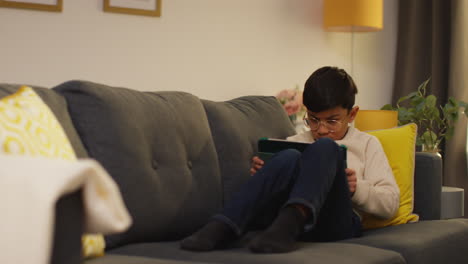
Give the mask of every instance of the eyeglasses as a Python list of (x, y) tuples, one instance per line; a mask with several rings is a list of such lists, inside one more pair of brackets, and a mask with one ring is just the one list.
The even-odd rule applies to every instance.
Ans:
[(339, 120), (332, 119), (323, 121), (315, 118), (314, 117), (310, 117), (306, 114), (303, 119), (304, 123), (308, 127), (313, 131), (317, 131), (319, 128), (321, 124), (329, 130), (329, 132), (335, 132), (335, 131), (340, 129), (343, 123)]

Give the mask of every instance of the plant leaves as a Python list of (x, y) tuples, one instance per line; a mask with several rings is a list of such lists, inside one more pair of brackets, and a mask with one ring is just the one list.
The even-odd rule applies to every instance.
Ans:
[(426, 103), (425, 104), (425, 99), (421, 97), (417, 96), (418, 97), (414, 97), (411, 101), (411, 105), (416, 108), (417, 111), (419, 111), (423, 110), (424, 107)]
[(404, 107), (400, 107), (398, 110), (398, 118), (401, 126), (402, 125), (409, 123), (409, 121), (413, 120), (413, 114)]
[(404, 96), (402, 97), (397, 101), (396, 105), (399, 106), (400, 103), (408, 99), (410, 97), (408, 96)]
[(417, 146), (421, 146), (422, 144), (422, 140), (420, 136), (419, 135), (416, 139), (416, 144)]
[(390, 104), (387, 104), (383, 106), (383, 108), (382, 106), (380, 110), (398, 110), (395, 108)]
[(458, 108), (458, 102), (453, 97), (449, 97), (448, 102), (451, 106)]
[(440, 125), (442, 121), (440, 118), (440, 113), (438, 109), (434, 106), (427, 110), (428, 111), (428, 115), (429, 119), (431, 119), (435, 121)]
[(420, 96), (425, 97), (426, 92), (426, 88), (431, 78), (429, 77), (427, 80), (420, 84), (417, 90), (418, 91)]
[(426, 107), (432, 108), (436, 107), (436, 103), (437, 99), (434, 95), (428, 95), (425, 100), (425, 103)]
[[(430, 77), (418, 86), (417, 90), (399, 98), (394, 108), (391, 104), (384, 105), (381, 110), (394, 110), (398, 111), (398, 116), (399, 126), (413, 122), (418, 125), (418, 134), (416, 143), (418, 146), (423, 145), (429, 149), (437, 149), (440, 143), (444, 139), (448, 139), (453, 136), (455, 124), (459, 117), (460, 108), (463, 108), (465, 117), (468, 117), (468, 103), (463, 101), (459, 101), (450, 96), (444, 106), (438, 104), (436, 95), (430, 94), (427, 95), (427, 87), (431, 79)], [(399, 105), (405, 101), (405, 107)]]
[(429, 148), (433, 147), (436, 143), (437, 139), (438, 136), (431, 130), (427, 129), (422, 135), (421, 137), (422, 141), (422, 145), (423, 144), (429, 147)]

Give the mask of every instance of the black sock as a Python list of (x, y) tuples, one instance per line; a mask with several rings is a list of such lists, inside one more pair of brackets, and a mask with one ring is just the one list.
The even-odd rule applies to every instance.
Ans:
[(302, 232), (306, 218), (298, 209), (292, 206), (287, 206), (280, 211), (277, 217), (270, 227), (251, 241), (248, 248), (253, 252), (258, 253), (285, 253), (297, 249), (296, 237)]
[(224, 245), (235, 237), (234, 231), (226, 224), (220, 221), (214, 220), (207, 224), (199, 230), (190, 236), (181, 241), (180, 247), (183, 249), (193, 251), (210, 251), (223, 246)]

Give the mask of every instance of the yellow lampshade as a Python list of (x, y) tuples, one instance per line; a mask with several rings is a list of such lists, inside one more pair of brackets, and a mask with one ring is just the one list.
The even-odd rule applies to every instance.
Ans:
[(383, 0), (324, 0), (324, 26), (327, 31), (347, 32), (361, 32), (378, 31), (383, 28)]
[(356, 117), (354, 121), (354, 126), (360, 130), (365, 131), (381, 129), (385, 129), (395, 127), (398, 125), (398, 112), (389, 110), (359, 110)]

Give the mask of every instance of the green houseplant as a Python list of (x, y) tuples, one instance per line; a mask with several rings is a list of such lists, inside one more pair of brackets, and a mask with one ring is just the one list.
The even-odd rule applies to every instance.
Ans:
[[(418, 126), (417, 146), (422, 146), (422, 151), (433, 152), (439, 152), (439, 148), (441, 143), (444, 139), (448, 140), (453, 136), (455, 125), (459, 117), (460, 108), (464, 108), (464, 113), (468, 118), (468, 103), (456, 100), (451, 96), (445, 104), (437, 106), (437, 100), (436, 96), (427, 93), (426, 89), (430, 78), (420, 85), (416, 91), (400, 98), (397, 102), (395, 107), (389, 104), (383, 106), (381, 110), (393, 110), (398, 111), (398, 119), (399, 125), (411, 123), (416, 123)], [(405, 106), (400, 105), (405, 102)]]

